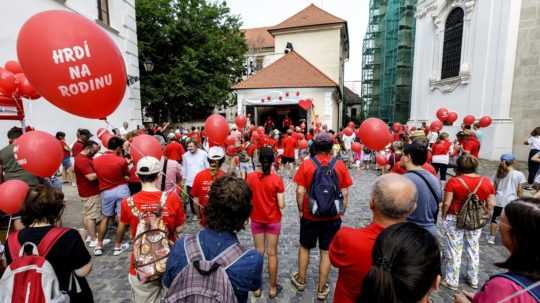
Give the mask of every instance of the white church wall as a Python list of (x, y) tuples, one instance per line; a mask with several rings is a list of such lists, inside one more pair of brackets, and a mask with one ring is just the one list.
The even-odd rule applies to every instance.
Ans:
[[(521, 1), (461, 0), (448, 1), (440, 0), (419, 1), (417, 13), (414, 70), (410, 122), (429, 121), (434, 119), (437, 108), (444, 107), (459, 114), (459, 123), (465, 115), (471, 114), (477, 117), (488, 115), (494, 119), (491, 127), (483, 130), (484, 136), (481, 158), (496, 159), (503, 153), (512, 151), (512, 143), (509, 139), (513, 133), (513, 124), (510, 114), (512, 87)], [(454, 7), (461, 7), (465, 13), (460, 75), (455, 78), (440, 80), (442, 53), (442, 46), (444, 39), (444, 25), (448, 14)], [(452, 133), (457, 132), (457, 127), (447, 129)]]

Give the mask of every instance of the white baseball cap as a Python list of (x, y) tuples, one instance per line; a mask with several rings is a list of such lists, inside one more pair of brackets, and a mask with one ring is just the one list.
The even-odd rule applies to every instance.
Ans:
[(150, 175), (159, 173), (161, 170), (161, 165), (159, 160), (153, 157), (149, 156), (145, 156), (138, 161), (137, 166), (136, 173), (140, 175)]
[(208, 152), (208, 158), (212, 160), (219, 160), (225, 157), (225, 152), (223, 148), (218, 146), (213, 146), (212, 148), (211, 146)]

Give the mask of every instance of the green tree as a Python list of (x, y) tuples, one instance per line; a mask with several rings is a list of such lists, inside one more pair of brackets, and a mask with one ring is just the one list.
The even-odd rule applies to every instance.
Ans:
[[(233, 104), (229, 88), (241, 79), (244, 68), (244, 56), (247, 50), (243, 34), (240, 30), (241, 22), (238, 16), (232, 15), (226, 4), (203, 0), (136, 0), (138, 44), (139, 48), (139, 63), (141, 74), (141, 94), (142, 104), (148, 116), (153, 117), (155, 121), (178, 121), (205, 118), (215, 106), (229, 106)], [(154, 64), (153, 72), (146, 72), (143, 67), (144, 60), (151, 60)]]

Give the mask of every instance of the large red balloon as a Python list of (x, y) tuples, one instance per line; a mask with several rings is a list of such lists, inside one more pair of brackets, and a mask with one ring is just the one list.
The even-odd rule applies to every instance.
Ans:
[(381, 166), (383, 166), (387, 164), (387, 160), (384, 156), (379, 153), (376, 153), (376, 155), (375, 159), (377, 164)]
[(472, 115), (468, 115), (464, 117), (463, 124), (468, 125), (472, 125), (475, 121), (475, 117)]
[(347, 127), (343, 129), (343, 134), (345, 134), (347, 136), (352, 136), (354, 132), (353, 129), (354, 128), (348, 127)]
[(246, 117), (242, 115), (238, 115), (235, 119), (235, 122), (236, 126), (240, 129), (244, 129), (247, 123), (247, 119)]
[(458, 114), (455, 112), (452, 112), (448, 113), (448, 116), (446, 122), (451, 123), (449, 124), (453, 124), (458, 118)]
[(6, 96), (11, 96), (17, 87), (16, 79), (15, 75), (11, 72), (5, 69), (0, 67), (0, 94), (2, 94)]
[(59, 140), (50, 134), (40, 131), (31, 131), (24, 134), (15, 141), (14, 152), (17, 163), (25, 170), (36, 176), (43, 177), (51, 177), (58, 169), (64, 157), (63, 148)]
[(210, 146), (219, 145), (224, 145), (227, 137), (229, 133), (229, 127), (227, 122), (225, 118), (218, 114), (213, 114), (208, 117), (206, 121), (204, 126), (207, 134), (207, 136)]
[(136, 136), (132, 139), (130, 146), (130, 154), (135, 164), (142, 158), (146, 156), (150, 156), (160, 160), (162, 155), (162, 151), (160, 143), (156, 137), (149, 135), (144, 134)]
[(443, 123), (439, 120), (434, 120), (430, 125), (430, 131), (435, 132), (439, 132), (443, 127)]
[(479, 126), (484, 128), (490, 126), (492, 122), (492, 118), (489, 116), (485, 116), (481, 118), (480, 118), (479, 122)]
[(298, 144), (298, 148), (301, 149), (306, 149), (308, 146), (308, 141), (304, 139), (303, 139), (299, 141)]
[(402, 127), (401, 123), (397, 122), (394, 122), (392, 126), (392, 130), (395, 132), (399, 132), (400, 131)]
[(5, 63), (4, 68), (14, 74), (23, 73), (22, 67), (20, 65), (17, 61), (13, 60), (10, 60)]
[(368, 118), (360, 125), (359, 132), (360, 138), (363, 144), (370, 149), (376, 151), (384, 149), (386, 146), (392, 142), (392, 137), (388, 127), (385, 122), (377, 118)]
[(12, 179), (0, 184), (0, 210), (5, 213), (11, 215), (18, 213), (22, 208), (24, 202), (26, 198), (29, 188), (28, 184), (20, 180)]
[(351, 150), (354, 152), (359, 153), (362, 149), (362, 148), (361, 144), (357, 142), (353, 142), (351, 145)]
[(114, 135), (110, 133), (107, 129), (103, 128), (99, 128), (97, 131), (96, 136), (97, 134), (98, 140), (99, 138), (102, 144), (105, 148), (108, 148), (108, 143), (111, 138), (115, 136)]
[(448, 109), (444, 108), (441, 108), (437, 110), (436, 115), (439, 120), (443, 122), (447, 121), (449, 112), (448, 113)]
[(31, 17), (21, 28), (17, 42), (17, 56), (26, 76), (39, 93), (56, 106), (70, 113), (87, 118), (103, 118), (114, 112), (122, 100), (125, 92), (127, 80), (125, 64), (121, 53), (112, 39), (93, 21), (73, 12), (54, 10), (39, 13)]

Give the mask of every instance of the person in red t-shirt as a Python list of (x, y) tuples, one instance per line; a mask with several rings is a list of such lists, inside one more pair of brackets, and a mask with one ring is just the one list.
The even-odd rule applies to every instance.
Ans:
[(450, 159), (450, 151), (452, 144), (448, 140), (448, 133), (443, 132), (439, 136), (438, 140), (433, 144), (431, 148), (433, 156), (431, 161), (437, 173), (440, 173), (440, 178), (442, 181), (446, 181), (446, 175)]
[(73, 145), (71, 150), (72, 156), (73, 157), (74, 157), (80, 153), (84, 147), (85, 142), (87, 142), (93, 136), (88, 129), (78, 129), (77, 132), (76, 137), (77, 135), (77, 140)]
[[(121, 203), (120, 220), (118, 228), (123, 236), (128, 224), (131, 239), (135, 239), (137, 235), (137, 228), (140, 218), (133, 213), (134, 208), (143, 213), (159, 213), (166, 226), (169, 240), (174, 241), (177, 239), (177, 235), (182, 231), (185, 220), (185, 215), (181, 198), (174, 192), (162, 192), (156, 187), (155, 182), (161, 170), (161, 164), (159, 160), (150, 156), (146, 156), (138, 161), (136, 173), (142, 184), (142, 190), (130, 198), (134, 206), (130, 206), (128, 199), (124, 199)], [(134, 302), (158, 302), (161, 296), (162, 287), (160, 280), (147, 282), (143, 284), (137, 277), (135, 267), (135, 262), (133, 253), (132, 252), (128, 279), (134, 296)]]
[(83, 223), (88, 235), (89, 247), (95, 247), (97, 243), (96, 223), (101, 219), (101, 200), (98, 180), (93, 164), (93, 157), (99, 150), (99, 144), (91, 140), (86, 142), (86, 144), (81, 152), (74, 158), (74, 170), (77, 187), (80, 199), (83, 203)]
[(60, 131), (56, 133), (56, 137), (60, 142), (62, 146), (64, 154), (64, 157), (62, 163), (62, 181), (65, 183), (72, 183), (74, 182), (74, 178), (72, 169), (71, 154), (71, 148), (66, 144), (65, 139), (66, 133)]
[(445, 279), (441, 284), (451, 289), (457, 289), (459, 285), (459, 281), (461, 264), (461, 256), (464, 248), (468, 260), (467, 265), (467, 276), (469, 285), (476, 290), (478, 286), (479, 258), (479, 240), (481, 235), (482, 229), (470, 230), (461, 229), (457, 227), (457, 217), (461, 210), (469, 194), (475, 190), (478, 197), (481, 201), (487, 201), (487, 206), (490, 213), (495, 205), (495, 190), (491, 180), (476, 173), (479, 163), (478, 158), (466, 153), (457, 158), (456, 177), (450, 178), (446, 184), (443, 205), (442, 214), (444, 234), (445, 250), (444, 256), (447, 261)]
[(297, 141), (293, 135), (293, 130), (289, 129), (286, 136), (283, 140), (283, 154), (281, 158), (282, 163), (284, 167), (286, 175), (289, 176), (293, 170), (295, 162), (295, 150), (297, 146)]
[[(330, 268), (330, 263), (328, 255), (328, 248), (335, 234), (339, 229), (341, 225), (341, 218), (339, 214), (334, 217), (319, 217), (312, 214), (308, 204), (309, 194), (315, 173), (317, 169), (316, 165), (311, 158), (300, 165), (293, 181), (297, 184), (296, 197), (300, 219), (300, 232), (299, 265), (298, 272), (291, 274), (291, 281), (296, 288), (301, 291), (305, 288), (307, 267), (309, 263), (309, 254), (311, 249), (315, 248), (318, 241), (319, 243), (320, 254), (319, 277), (317, 292), (317, 298), (320, 300), (325, 300), (330, 290), (327, 281)], [(319, 161), (322, 166), (328, 166), (332, 159), (331, 152), (333, 144), (333, 139), (332, 135), (326, 132), (321, 132), (315, 138), (312, 144), (316, 153), (315, 158)], [(347, 169), (342, 161), (338, 160), (335, 165), (334, 170), (338, 180), (338, 187), (341, 191), (343, 195), (343, 204), (345, 210), (348, 205), (348, 189), (352, 184), (352, 180)]]
[(208, 202), (208, 196), (212, 184), (216, 179), (226, 175), (221, 169), (221, 167), (224, 162), (225, 153), (222, 147), (214, 146), (208, 150), (208, 160), (210, 167), (199, 172), (195, 177), (191, 190), (191, 194), (193, 198), (193, 202), (199, 207), (200, 226), (206, 226), (206, 218), (204, 214), (204, 209)]
[[(129, 173), (129, 168), (128, 163), (123, 156), (123, 146), (125, 141), (118, 137), (112, 137), (108, 143), (108, 151), (102, 155), (94, 159), (94, 167), (98, 178), (102, 201), (101, 210), (103, 217), (99, 225), (98, 242), (94, 250), (94, 255), (99, 256), (103, 254), (103, 241), (107, 228), (108, 221), (120, 213), (120, 204), (123, 199), (130, 196), (129, 188), (127, 184)], [(122, 236), (118, 228), (116, 236), (116, 240), (114, 248), (114, 255), (119, 255), (128, 248), (128, 245), (121, 245)]]
[(167, 160), (173, 160), (179, 162), (181, 165), (182, 159), (182, 157), (185, 152), (184, 148), (183, 148), (182, 144), (179, 143), (177, 138), (176, 137), (173, 133), (171, 133), (167, 136), (169, 137), (169, 142), (165, 148), (163, 152), (163, 155), (169, 159)]
[[(280, 176), (272, 172), (272, 165), (275, 159), (272, 149), (266, 147), (259, 150), (259, 160), (262, 167), (262, 171), (253, 172), (248, 175), (246, 181), (252, 192), (252, 200), (253, 208), (251, 212), (251, 229), (256, 249), (263, 255), (267, 250), (268, 260), (268, 268), (270, 284), (269, 297), (271, 300), (277, 296), (279, 291), (277, 283), (278, 261), (278, 244), (281, 227), (281, 209), (285, 207), (284, 196), (284, 185)], [(260, 297), (262, 291), (256, 290), (255, 296)], [(268, 250), (264, 249), (268, 241)]]
[(329, 255), (332, 265), (339, 269), (338, 279), (336, 285), (334, 297), (334, 303), (355, 303), (362, 291), (363, 280), (369, 272), (372, 262), (372, 249), (378, 235), (388, 226), (405, 221), (416, 205), (416, 186), (404, 176), (390, 173), (379, 177), (375, 182), (369, 205), (373, 216), (372, 223), (362, 228), (343, 227), (338, 231), (330, 245)]

